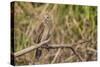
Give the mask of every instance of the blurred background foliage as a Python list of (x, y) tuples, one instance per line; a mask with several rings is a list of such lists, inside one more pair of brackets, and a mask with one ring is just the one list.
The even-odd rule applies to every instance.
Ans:
[[(97, 25), (97, 7), (95, 6), (76, 5), (64, 4), (42, 3), (23, 2), (15, 2), (14, 5), (14, 52), (16, 52), (23, 49), (28, 47), (35, 43), (32, 40), (35, 35), (31, 35), (33, 29), (35, 29), (36, 25), (37, 27), (40, 21), (41, 15), (47, 12), (52, 16), (52, 20), (53, 26), (51, 28), (54, 30), (51, 36), (52, 37), (51, 42), (51, 43), (60, 44), (60, 43), (71, 44), (86, 40), (91, 39), (91, 41), (89, 43), (79, 44), (74, 47), (80, 54), (85, 60), (86, 61), (92, 61), (97, 60)], [(31, 63), (35, 64), (35, 61), (36, 63), (36, 64), (51, 63), (52, 60), (54, 56), (51, 55), (54, 55), (57, 51), (57, 49), (52, 49), (51, 54), (49, 52), (48, 55), (43, 56), (41, 60), (39, 61), (36, 62), (34, 55), (35, 55), (34, 51), (31, 52), (25, 55), (18, 58), (17, 57), (16, 64), (17, 65), (27, 64)], [(60, 53), (61, 53), (58, 57), (55, 63), (66, 62), (72, 62), (79, 61), (75, 55), (72, 54), (74, 53), (67, 49), (63, 49)], [(45, 57), (47, 56), (48, 58)]]

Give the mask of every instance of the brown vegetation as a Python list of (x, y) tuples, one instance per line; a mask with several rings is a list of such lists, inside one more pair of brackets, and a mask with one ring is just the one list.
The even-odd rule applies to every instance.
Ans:
[[(93, 61), (97, 60), (97, 13), (96, 9), (98, 9), (94, 6), (84, 6), (74, 5), (56, 4), (46, 4), (42, 3), (20, 2), (15, 2), (14, 7), (14, 49), (15, 63), (16, 65), (33, 64), (41, 64), (62, 63), (69, 62), (88, 61)], [(38, 58), (35, 57), (38, 56)], [(13, 54), (13, 51), (12, 52)]]

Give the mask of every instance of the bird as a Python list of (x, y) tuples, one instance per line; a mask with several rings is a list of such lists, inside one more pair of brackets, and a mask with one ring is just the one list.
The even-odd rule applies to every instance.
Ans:
[[(39, 26), (38, 25), (38, 30), (37, 28), (35, 32), (36, 36), (36, 37), (34, 41), (35, 43), (39, 43), (48, 39), (49, 37), (50, 39), (51, 30), (50, 30), (52, 27), (51, 28), (52, 24), (52, 20), (49, 14), (47, 13), (45, 14), (44, 14), (40, 17), (42, 17), (40, 22), (41, 22)], [(39, 59), (42, 54), (42, 49), (41, 48), (37, 48), (36, 50), (35, 57), (38, 61)], [(47, 46), (47, 44), (43, 45), (46, 46)]]

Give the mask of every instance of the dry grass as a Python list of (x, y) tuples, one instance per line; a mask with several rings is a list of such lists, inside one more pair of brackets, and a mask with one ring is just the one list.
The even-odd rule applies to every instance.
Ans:
[[(96, 61), (97, 59), (97, 7), (93, 6), (86, 6), (74, 5), (56, 4), (48, 4), (38, 3), (34, 3), (28, 2), (30, 3), (24, 2), (15, 2), (14, 9), (14, 49), (15, 47), (14, 52), (15, 52), (19, 51), (31, 46), (36, 46), (36, 43), (34, 42), (36, 34), (35, 36), (33, 33), (35, 29), (36, 31), (38, 27), (41, 23), (41, 19), (43, 19), (43, 15), (46, 13), (48, 13), (52, 20), (51, 30), (50, 36), (49, 36), (51, 40), (50, 41), (48, 44), (61, 44), (59, 45), (65, 44), (65, 45), (69, 44), (73, 44), (72, 46), (76, 51), (83, 59), (85, 61)], [(41, 55), (39, 60), (38, 61), (35, 57), (35, 54), (36, 50), (34, 50), (30, 52), (19, 57), (16, 57), (15, 59), (15, 63), (16, 65), (37, 64), (41, 64), (58, 63), (75, 62), (77, 62), (81, 60), (76, 56), (72, 50), (65, 48), (60, 48), (50, 49), (48, 50), (44, 48), (42, 48), (42, 55)], [(91, 40), (90, 41), (85, 43), (79, 44), (74, 44), (76, 43), (80, 43), (87, 40)]]

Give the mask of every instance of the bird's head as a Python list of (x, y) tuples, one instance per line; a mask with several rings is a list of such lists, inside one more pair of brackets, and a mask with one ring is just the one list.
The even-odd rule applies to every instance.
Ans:
[(52, 21), (51, 16), (47, 13), (43, 15), (43, 20), (42, 21), (45, 26), (51, 28)]

